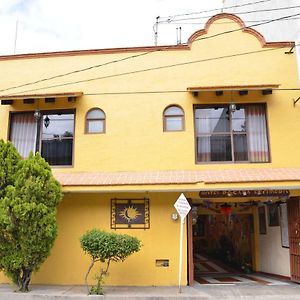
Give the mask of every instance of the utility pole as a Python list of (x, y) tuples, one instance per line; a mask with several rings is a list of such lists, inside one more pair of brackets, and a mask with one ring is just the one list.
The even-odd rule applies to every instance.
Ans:
[(181, 33), (182, 29), (183, 28), (180, 27), (176, 28), (177, 41), (177, 45), (181, 44)]
[(18, 20), (16, 21), (15, 34), (14, 48), (14, 52), (12, 53), (16, 54), (17, 41), (18, 31)]
[(154, 35), (155, 43), (154, 41), (155, 46), (157, 46), (158, 40), (158, 28), (159, 20), (160, 16), (157, 16), (156, 19), (156, 23), (154, 25)]

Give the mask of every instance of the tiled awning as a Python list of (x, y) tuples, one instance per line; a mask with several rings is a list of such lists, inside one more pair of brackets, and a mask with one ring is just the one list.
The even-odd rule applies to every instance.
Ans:
[(274, 168), (266, 169), (258, 168), (256, 169), (206, 170), (202, 171), (198, 170), (168, 171), (138, 172), (89, 172), (67, 173), (61, 173), (54, 171), (55, 178), (64, 186), (112, 186), (135, 185), (151, 185), (182, 184), (192, 184), (203, 183), (207, 184), (226, 183), (243, 183), (266, 182), (271, 182), (300, 181), (300, 168)]

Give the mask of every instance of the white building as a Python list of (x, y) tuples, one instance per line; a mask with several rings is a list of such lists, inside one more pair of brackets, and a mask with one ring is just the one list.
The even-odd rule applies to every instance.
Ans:
[[(300, 14), (300, 0), (251, 0), (253, 1), (245, 0), (224, 0), (224, 5), (223, 12), (233, 13), (241, 17), (248, 27), (259, 23), (263, 23), (272, 20), (292, 15)], [(252, 27), (256, 30), (263, 34), (267, 41), (291, 41), (300, 40), (300, 15), (280, 20), (263, 25)], [(247, 5), (247, 4), (252, 2), (254, 3)]]

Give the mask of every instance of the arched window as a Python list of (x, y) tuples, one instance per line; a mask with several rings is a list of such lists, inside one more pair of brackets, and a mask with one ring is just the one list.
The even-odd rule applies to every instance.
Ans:
[(183, 131), (184, 129), (184, 112), (182, 108), (178, 106), (174, 105), (168, 107), (164, 110), (163, 117), (163, 127), (164, 131)]
[(88, 111), (86, 115), (86, 122), (85, 133), (105, 133), (105, 114), (101, 109), (97, 108), (93, 108)]

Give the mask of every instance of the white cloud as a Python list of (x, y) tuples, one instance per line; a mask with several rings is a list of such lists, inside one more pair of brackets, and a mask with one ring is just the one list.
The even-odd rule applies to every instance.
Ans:
[[(13, 54), (16, 23), (18, 19), (17, 53), (38, 52), (81, 49), (140, 46), (153, 45), (154, 41), (153, 26), (157, 16), (166, 16), (210, 9), (221, 7), (221, 0), (200, 1), (196, 0), (175, 1), (169, 0), (86, 0), (82, 1), (62, 0), (1, 0), (0, 9), (0, 54)], [(174, 44), (176, 40), (176, 25), (159, 25), (159, 44)], [(201, 29), (204, 25), (197, 25), (191, 26), (183, 25), (183, 42), (196, 30)]]

